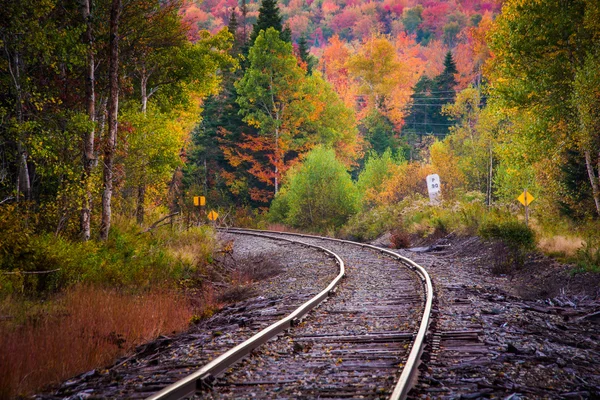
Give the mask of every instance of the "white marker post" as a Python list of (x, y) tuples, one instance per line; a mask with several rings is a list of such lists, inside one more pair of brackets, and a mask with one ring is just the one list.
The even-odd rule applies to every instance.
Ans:
[(438, 174), (431, 174), (426, 177), (427, 186), (431, 205), (438, 205), (440, 201), (441, 194), (441, 184), (440, 179)]

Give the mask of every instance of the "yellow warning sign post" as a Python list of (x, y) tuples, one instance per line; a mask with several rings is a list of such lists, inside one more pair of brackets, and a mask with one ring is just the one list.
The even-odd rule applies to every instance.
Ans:
[(212, 210), (208, 213), (208, 219), (212, 221), (216, 221), (218, 217), (218, 213), (216, 211)]
[(530, 205), (532, 201), (533, 202), (534, 198), (531, 194), (527, 192), (527, 189), (524, 189), (524, 191), (517, 199), (525, 208), (525, 220), (526, 226), (528, 226), (529, 212), (529, 203)]
[(193, 201), (194, 199), (194, 206), (205, 206), (206, 202), (206, 200), (205, 196), (194, 196)]
[(194, 205), (197, 209), (197, 222), (195, 222), (199, 225), (203, 219), (203, 216), (205, 212), (206, 199), (205, 196), (193, 196), (193, 203)]
[(527, 189), (525, 189), (523, 193), (517, 198), (520, 203), (527, 207), (534, 199), (534, 198), (531, 194), (527, 192)]

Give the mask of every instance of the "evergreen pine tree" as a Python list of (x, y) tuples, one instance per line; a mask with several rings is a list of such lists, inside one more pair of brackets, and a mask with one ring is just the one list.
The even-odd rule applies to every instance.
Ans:
[(243, 38), (242, 42), (244, 43), (248, 40), (246, 28), (247, 28), (247, 2), (246, 0), (242, 0), (240, 9), (242, 18), (241, 24), (242, 22), (242, 38)]
[(435, 125), (433, 127), (433, 131), (439, 136), (447, 136), (452, 120), (449, 116), (442, 114), (442, 105), (455, 102), (456, 94), (455, 88), (457, 84), (455, 76), (458, 73), (455, 62), (450, 51), (448, 51), (444, 61), (444, 71), (434, 79), (434, 90), (438, 93), (433, 93), (432, 97), (437, 98), (436, 104), (438, 104), (433, 111), (432, 120)]
[[(222, 176), (235, 176), (239, 182), (248, 182), (256, 187), (255, 177), (242, 168), (237, 169), (232, 167), (226, 159), (223, 151), (222, 146), (231, 148), (241, 141), (243, 133), (250, 134), (255, 132), (255, 128), (250, 127), (242, 120), (236, 100), (237, 94), (235, 90), (234, 83), (242, 77), (247, 66), (247, 61), (240, 55), (247, 55), (250, 47), (244, 36), (244, 29), (239, 27), (238, 16), (234, 10), (231, 15), (228, 27), (229, 31), (234, 35), (234, 42), (230, 54), (240, 60), (240, 68), (232, 72), (227, 69), (222, 71), (222, 84), (220, 93), (206, 98), (203, 107), (201, 123), (192, 133), (193, 146), (188, 155), (189, 160), (184, 171), (184, 183), (188, 188), (192, 186), (200, 187), (211, 203), (225, 206), (230, 204), (243, 205), (247, 204), (251, 201), (248, 192), (244, 190), (243, 184), (233, 190)], [(244, 11), (246, 2), (243, 0), (241, 12), (242, 24), (245, 19)]]
[[(281, 33), (283, 32), (282, 19), (280, 15), (276, 0), (263, 0), (259, 11), (259, 15), (257, 20), (253, 27), (253, 30), (250, 37), (250, 46), (252, 46), (261, 30), (266, 31), (270, 26)], [(285, 40), (282, 35), (282, 40)]]
[(235, 9), (234, 9), (231, 14), (228, 26), (229, 31), (234, 37), (233, 45), (231, 50), (232, 54), (239, 54), (244, 43), (244, 39), (240, 37), (238, 30), (239, 29), (239, 25), (236, 14)]
[(299, 55), (301, 60), (306, 63), (307, 69), (307, 75), (311, 75), (314, 67), (317, 63), (317, 59), (309, 53), (309, 47), (306, 40), (306, 38), (303, 34), (298, 41), (298, 49)]
[(233, 9), (229, 20), (228, 27), (229, 31), (234, 35), (235, 38), (239, 24), (238, 23), (236, 14), (235, 9)]
[(432, 96), (431, 92), (435, 89), (434, 81), (423, 74), (413, 89), (413, 93), (411, 96), (411, 102), (409, 112), (405, 120), (405, 124), (403, 128), (404, 135), (411, 134), (421, 135), (433, 133), (433, 114), (435, 106), (432, 105)]
[(454, 60), (450, 51), (448, 51), (445, 57), (444, 64), (444, 71), (440, 75), (436, 77), (435, 82), (437, 87), (437, 91), (443, 91), (451, 95), (443, 96), (446, 97), (454, 97), (456, 93), (455, 92), (455, 88), (457, 84), (455, 77), (458, 71), (457, 72), (456, 64)]
[(444, 68), (443, 72), (432, 80), (425, 76), (422, 77), (414, 88), (410, 110), (405, 120), (405, 125), (403, 129), (403, 134), (432, 135), (440, 137), (447, 135), (451, 124), (451, 118), (441, 113), (442, 106), (449, 103), (453, 103), (456, 96), (455, 87), (457, 83), (455, 77), (457, 70), (456, 65), (453, 59), (451, 52), (447, 52), (444, 62)]
[(291, 43), (292, 41), (292, 32), (288, 25), (285, 25), (280, 35), (281, 40), (282, 40), (285, 42)]

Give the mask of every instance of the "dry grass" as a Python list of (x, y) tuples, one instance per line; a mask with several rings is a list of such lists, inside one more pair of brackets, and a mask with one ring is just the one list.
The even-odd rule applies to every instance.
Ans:
[(546, 237), (540, 239), (538, 246), (544, 253), (551, 255), (573, 256), (576, 255), (577, 251), (583, 247), (585, 243), (581, 238), (561, 236), (557, 235), (558, 236)]
[(399, 229), (394, 229), (391, 233), (390, 240), (392, 248), (397, 249), (402, 249), (410, 247), (411, 243), (410, 236), (408, 233), (403, 230)]
[(214, 250), (218, 245), (216, 237), (212, 229), (208, 227), (195, 227), (185, 231), (181, 231), (173, 234), (167, 230), (160, 232), (168, 250), (175, 258), (180, 259), (191, 265), (199, 266), (206, 265), (209, 261)]
[(304, 233), (303, 231), (293, 228), (287, 226), (283, 224), (277, 223), (272, 223), (268, 225), (266, 229), (268, 230), (280, 232), (295, 233)]
[(34, 315), (28, 314), (26, 319), (0, 319), (0, 398), (4, 399), (31, 393), (46, 385), (60, 382), (76, 374), (106, 365), (141, 343), (151, 340), (161, 334), (166, 334), (186, 328), (193, 314), (191, 306), (185, 298), (170, 291), (162, 290), (140, 295), (127, 294), (114, 290), (79, 286), (69, 290), (53, 303), (52, 308), (46, 307)]
[(229, 303), (244, 300), (254, 294), (253, 282), (265, 280), (277, 275), (282, 272), (282, 268), (275, 254), (267, 253), (262, 254), (250, 255), (239, 258), (235, 258), (232, 254), (224, 254), (216, 259), (210, 270), (207, 270), (209, 278), (214, 282), (222, 282), (222, 289), (217, 298), (218, 302)]

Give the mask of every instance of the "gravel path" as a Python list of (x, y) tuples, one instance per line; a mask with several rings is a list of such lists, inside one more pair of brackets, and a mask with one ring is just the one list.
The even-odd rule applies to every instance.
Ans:
[(337, 294), (308, 315), (306, 321), (289, 330), (287, 334), (269, 342), (217, 380), (213, 391), (205, 394), (203, 398), (219, 399), (226, 398), (244, 399), (249, 398), (387, 398), (391, 393), (400, 373), (422, 313), (423, 293), (422, 284), (415, 274), (397, 261), (378, 252), (352, 245), (306, 238), (298, 238), (306, 242), (327, 247), (342, 257), (346, 264), (346, 277), (338, 288)]

